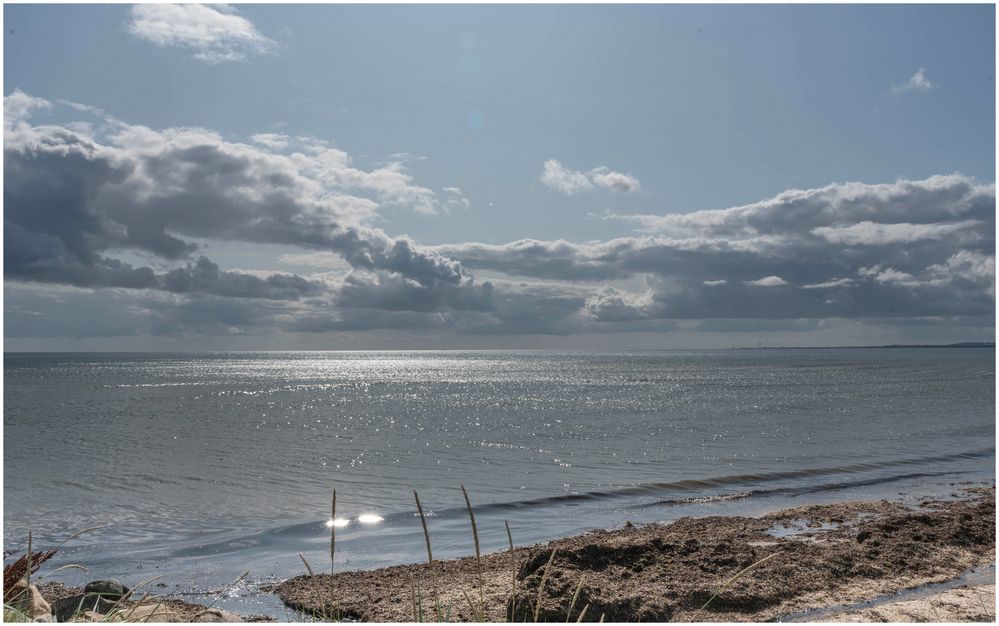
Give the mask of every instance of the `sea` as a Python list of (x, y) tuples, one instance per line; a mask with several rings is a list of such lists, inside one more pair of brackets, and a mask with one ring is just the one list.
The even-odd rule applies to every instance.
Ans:
[[(197, 602), (294, 621), (298, 617), (259, 587), (306, 572), (300, 554), (316, 571), (363, 569), (422, 561), (426, 554), (414, 492), (425, 510), (435, 557), (460, 557), (475, 553), (462, 487), (472, 503), (484, 552), (507, 547), (506, 522), (516, 545), (528, 545), (591, 530), (705, 515), (755, 515), (791, 506), (853, 499), (892, 498), (914, 503), (929, 497), (950, 497), (966, 485), (994, 485), (996, 436), (995, 349), (977, 348), (764, 349), (654, 352), (428, 351), (141, 353), (6, 353), (4, 357), (3, 532), (5, 557), (25, 549), (30, 531), (35, 549), (54, 547), (81, 530), (91, 529), (65, 543), (38, 575), (70, 584), (106, 577)], [(328, 547), (335, 489), (336, 552), (331, 563)]]

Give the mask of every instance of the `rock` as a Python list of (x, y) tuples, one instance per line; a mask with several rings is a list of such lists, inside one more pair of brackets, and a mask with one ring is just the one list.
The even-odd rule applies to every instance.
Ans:
[(202, 614), (193, 619), (194, 622), (209, 622), (224, 623), (243, 622), (244, 620), (240, 615), (221, 609), (212, 608), (207, 610)]
[(157, 623), (172, 622), (185, 622), (186, 620), (178, 613), (169, 608), (162, 605), (150, 604), (137, 606), (125, 612), (123, 616), (124, 621), (133, 622)]
[(106, 599), (115, 600), (119, 599), (129, 591), (129, 588), (117, 580), (109, 579), (90, 581), (84, 588), (84, 593), (92, 593), (99, 594)]
[(69, 621), (76, 615), (89, 611), (105, 614), (116, 606), (116, 602), (105, 598), (98, 594), (76, 594), (55, 600), (52, 604), (51, 609), (57, 620), (61, 622)]
[(88, 610), (74, 618), (74, 621), (87, 622), (99, 622), (104, 621), (105, 615), (97, 612)]
[(13, 604), (20, 611), (33, 620), (40, 617), (50, 616), (52, 612), (51, 606), (44, 598), (36, 586), (31, 584), (25, 591), (25, 584), (23, 583), (19, 586), (22, 590)]
[(230, 612), (219, 609), (212, 608), (205, 611), (201, 614), (196, 616), (193, 620), (195, 622), (211, 622), (220, 623), (238, 621), (243, 621), (240, 617)]
[(49, 614), (34, 618), (33, 622), (40, 623), (51, 623), (55, 621), (54, 615)]

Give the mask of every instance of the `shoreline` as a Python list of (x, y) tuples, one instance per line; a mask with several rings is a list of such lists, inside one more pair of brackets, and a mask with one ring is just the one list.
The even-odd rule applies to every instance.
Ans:
[[(436, 606), (452, 620), (506, 621), (512, 607), (516, 621), (531, 621), (536, 608), (540, 621), (576, 621), (585, 607), (582, 621), (689, 621), (770, 621), (817, 609), (841, 607), (844, 620), (852, 615), (894, 615), (902, 622), (919, 613), (909, 605), (886, 614), (893, 593), (953, 581), (974, 568), (995, 568), (995, 487), (961, 488), (951, 500), (925, 500), (913, 509), (893, 501), (850, 501), (784, 509), (758, 517), (714, 516), (587, 533), (536, 545), (481, 556), (481, 582), (475, 556), (411, 565), (295, 577), (260, 589), (274, 593), (290, 608), (308, 615), (334, 615), (353, 620), (377, 622), (436, 619)], [(981, 598), (980, 585), (972, 585), (962, 609), (946, 613), (952, 622), (995, 616), (995, 594)], [(880, 598), (875, 608), (850, 608)], [(922, 609), (941, 611), (941, 607), (922, 600)], [(957, 591), (943, 590), (949, 607)]]

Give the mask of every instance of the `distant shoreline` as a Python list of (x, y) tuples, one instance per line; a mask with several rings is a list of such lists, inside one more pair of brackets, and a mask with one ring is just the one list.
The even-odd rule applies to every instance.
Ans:
[(994, 342), (958, 342), (960, 343), (942, 344), (895, 344), (864, 346), (765, 346), (734, 348), (729, 349), (742, 350), (794, 350), (799, 349), (803, 350), (808, 349), (897, 349), (920, 348), (994, 348), (997, 346)]
[(15, 350), (3, 352), (3, 356), (45, 354), (100, 354), (104, 355), (123, 354), (133, 355), (152, 354), (247, 354), (270, 353), (308, 353), (419, 352), (442, 352), (449, 353), (472, 352), (496, 352), (500, 353), (513, 352), (617, 353), (622, 352), (647, 353), (666, 352), (719, 352), (737, 350), (827, 350), (858, 349), (983, 348), (996, 348), (995, 342), (960, 342), (947, 344), (909, 344), (826, 346), (762, 346), (695, 348), (634, 348), (614, 350), (582, 348), (573, 349), (567, 348), (382, 348), (326, 349), (307, 350), (303, 349), (278, 350), (272, 349), (206, 350), (202, 351), (186, 350), (114, 350), (110, 351), (90, 350), (39, 350), (27, 351)]

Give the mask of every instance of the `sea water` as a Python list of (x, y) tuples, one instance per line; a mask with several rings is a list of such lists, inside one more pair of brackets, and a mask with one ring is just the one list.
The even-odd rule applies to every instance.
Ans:
[(947, 496), (966, 484), (993, 484), (995, 473), (995, 353), (993, 348), (887, 348), (637, 352), (292, 352), (183, 354), (7, 353), (4, 360), (4, 550), (24, 550), (29, 529), (36, 547), (49, 546), (86, 527), (101, 526), (68, 543), (52, 563), (79, 563), (92, 571), (64, 570), (53, 577), (72, 584), (94, 577), (116, 577), (130, 584), (159, 575), (151, 591), (178, 593), (208, 603), (226, 589), (221, 606), (288, 618), (274, 597), (256, 593), (259, 584), (304, 573), (300, 552), (318, 569), (328, 570), (330, 495), (337, 490), (337, 569), (367, 568), (420, 561), (425, 550), (412, 492), (417, 490), (426, 512), (436, 557), (471, 555), (473, 546), (460, 486), (468, 488), (485, 550), (506, 546), (505, 520), (521, 546), (598, 528), (708, 514), (757, 514), (786, 506), (857, 498)]

